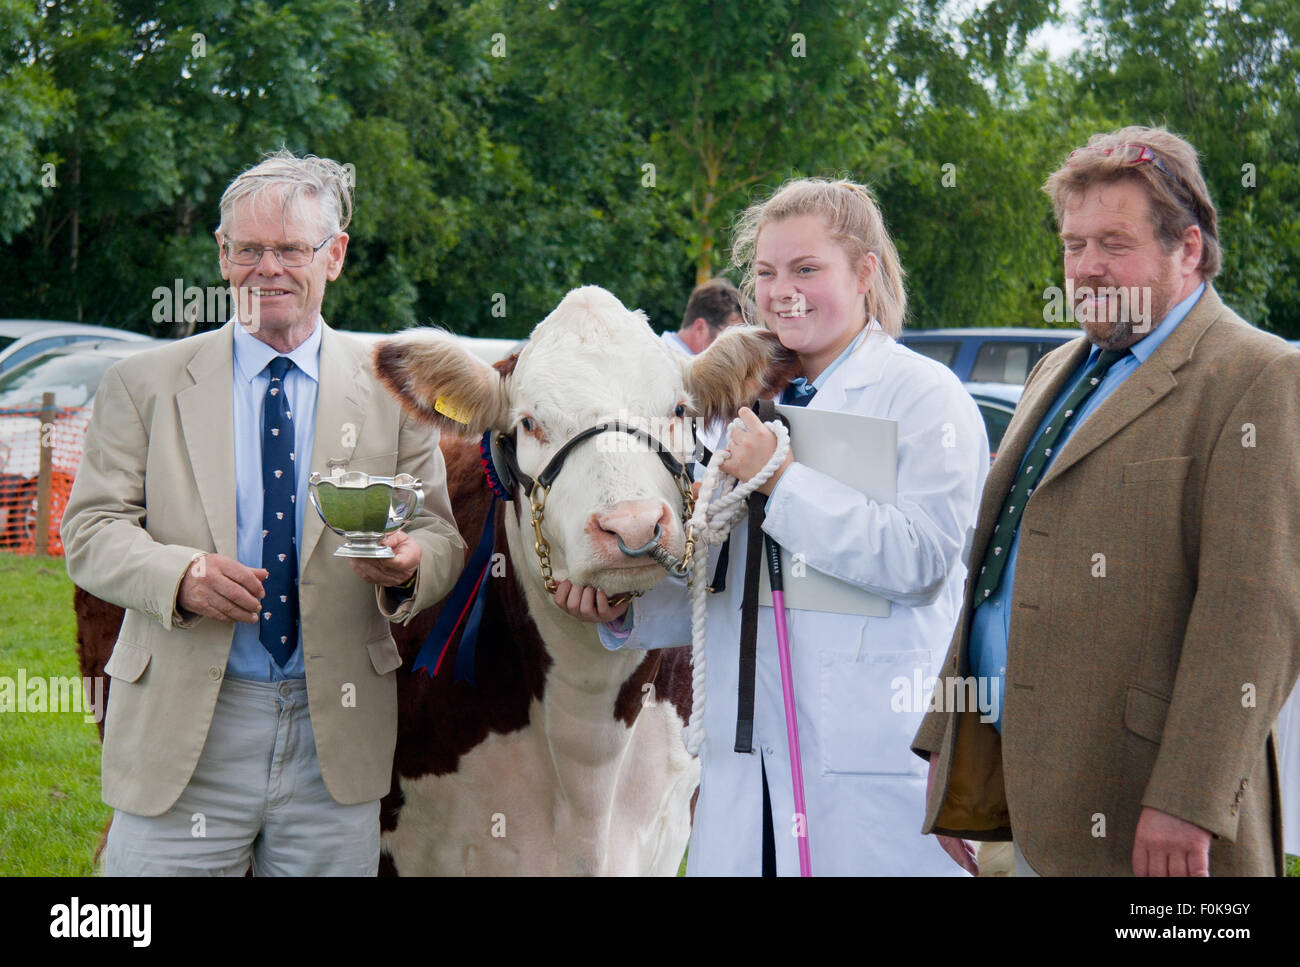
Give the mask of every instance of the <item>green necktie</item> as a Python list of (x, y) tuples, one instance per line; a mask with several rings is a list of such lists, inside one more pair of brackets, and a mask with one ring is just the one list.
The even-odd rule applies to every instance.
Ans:
[(1005, 500), (978, 576), (974, 599), (977, 606), (987, 599), (1000, 583), (1014, 538), (1028, 500), (1043, 473), (1057, 441), (1070, 423), (1078, 408), (1095, 390), (1113, 364), (1128, 354), (1130, 350), (1101, 352), (1097, 361), (1066, 399), (1059, 413), (1031, 444), (1028, 459)]

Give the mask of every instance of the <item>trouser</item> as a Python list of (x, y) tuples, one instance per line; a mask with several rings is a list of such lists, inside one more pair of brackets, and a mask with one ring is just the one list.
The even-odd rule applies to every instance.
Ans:
[(373, 876), (377, 872), (379, 848), (379, 801), (344, 806), (332, 800), (321, 776), (308, 707), (305, 679), (266, 683), (226, 678), (222, 685), (207, 738), (192, 778), (174, 805), (160, 816), (146, 817), (115, 810), (103, 857), (106, 875), (244, 875), (251, 866), (254, 875), (336, 875)]

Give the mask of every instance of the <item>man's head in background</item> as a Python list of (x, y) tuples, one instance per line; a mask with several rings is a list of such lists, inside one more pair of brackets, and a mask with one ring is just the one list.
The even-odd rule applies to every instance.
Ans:
[(741, 294), (735, 285), (726, 278), (719, 277), (696, 286), (689, 298), (677, 336), (694, 355), (703, 351), (729, 326), (740, 324), (746, 316)]

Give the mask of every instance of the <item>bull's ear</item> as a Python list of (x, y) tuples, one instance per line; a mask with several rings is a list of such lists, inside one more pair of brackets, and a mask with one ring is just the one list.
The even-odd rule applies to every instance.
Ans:
[(373, 368), (386, 387), (414, 417), (445, 432), (472, 437), (481, 436), (488, 428), (505, 428), (509, 412), (507, 378), (513, 367), (513, 359), (492, 366), (473, 355), (450, 333), (432, 330), (424, 332), (408, 332), (379, 343), (372, 351)]
[(757, 397), (771, 398), (802, 370), (796, 354), (782, 345), (776, 335), (769, 330), (746, 326), (727, 328), (703, 353), (691, 360), (686, 371), (686, 387), (694, 401), (696, 413), (707, 421), (717, 418), (732, 419), (741, 406), (750, 405)]

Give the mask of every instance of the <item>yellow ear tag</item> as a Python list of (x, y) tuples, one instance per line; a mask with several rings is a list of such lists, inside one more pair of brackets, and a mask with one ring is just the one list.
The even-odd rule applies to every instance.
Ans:
[(452, 420), (468, 427), (470, 421), (468, 415), (459, 410), (445, 397), (437, 397), (435, 400), (435, 410)]

